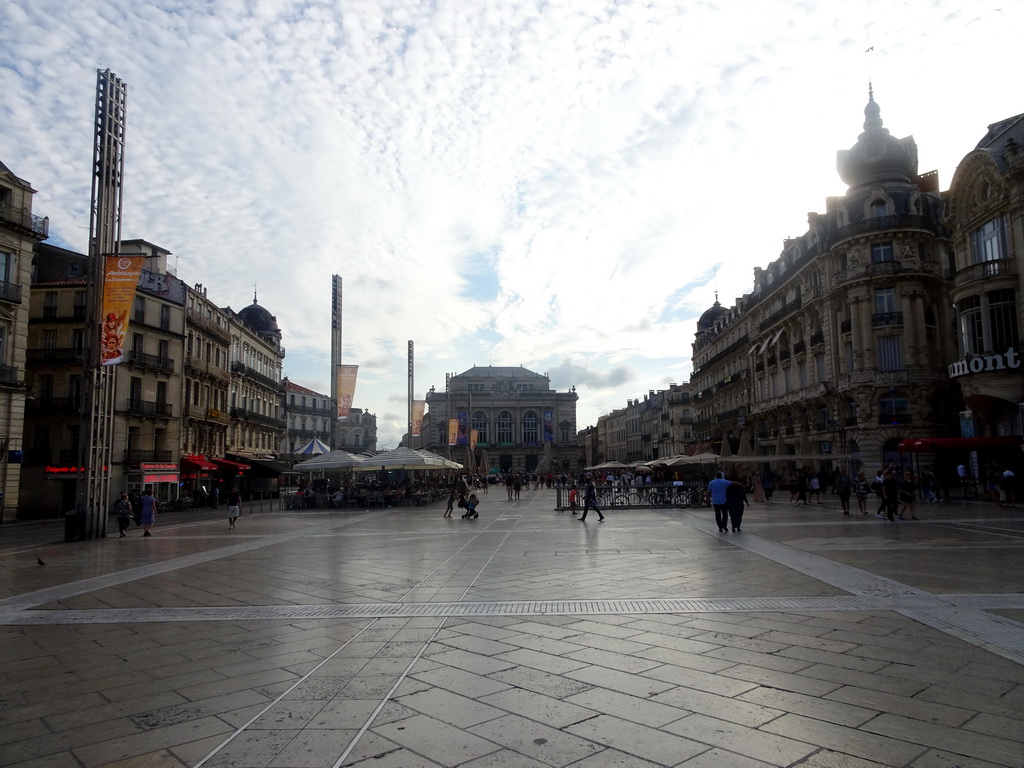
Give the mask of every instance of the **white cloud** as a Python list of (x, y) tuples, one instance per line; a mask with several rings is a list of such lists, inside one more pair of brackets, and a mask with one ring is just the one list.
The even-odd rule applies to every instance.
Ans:
[(852, 145), (860, 131), (869, 75), (889, 129), (918, 139), (922, 171), (938, 167), (943, 185), (989, 123), (1021, 111), (1000, 74), (1014, 69), (1021, 17), (989, 1), (962, 8), (950, 0), (829, 4), (778, 0), (745, 4), (742, 14), (708, 3), (580, 1), (574, 2), (304, 2), (239, 0), (93, 3), (82, 0), (14, 0), (0, 6), (0, 159), (37, 188), (36, 211), (50, 217), (54, 241), (84, 251), (87, 231), (94, 69), (109, 67), (129, 84), (124, 231), (173, 250), (181, 278), (206, 285), (215, 301), (238, 308), (250, 303), (254, 284), (285, 332), (287, 373), (296, 381), (323, 390), (328, 387), (330, 274), (345, 279), (345, 358), (362, 366), (355, 404), (379, 414), (382, 444), (395, 445), (404, 426), (406, 340), (416, 341), (418, 392), (474, 364), (525, 365), (579, 391), (580, 424), (687, 373), (695, 319), (719, 292), (724, 305), (751, 288), (753, 267), (776, 259), (784, 237), (804, 232), (807, 214), (844, 189), (835, 172), (835, 151)]

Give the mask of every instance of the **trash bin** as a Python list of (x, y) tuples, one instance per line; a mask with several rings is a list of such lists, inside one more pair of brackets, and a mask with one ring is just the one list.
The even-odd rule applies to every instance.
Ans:
[(64, 518), (65, 522), (64, 531), (64, 542), (72, 542), (85, 539), (85, 521), (86, 517), (85, 513), (77, 510), (72, 510), (65, 513)]

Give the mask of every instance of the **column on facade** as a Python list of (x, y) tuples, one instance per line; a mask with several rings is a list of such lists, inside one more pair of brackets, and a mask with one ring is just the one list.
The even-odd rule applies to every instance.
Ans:
[(902, 318), (902, 329), (903, 345), (905, 350), (904, 367), (908, 367), (912, 364), (916, 365), (919, 360), (918, 337), (914, 309), (916, 289), (906, 288), (900, 291), (900, 303)]
[(847, 295), (846, 301), (850, 308), (851, 328), (851, 341), (853, 349), (853, 370), (847, 371), (851, 376), (855, 370), (864, 369), (867, 364), (865, 357), (865, 347), (860, 324), (860, 310), (861, 298), (855, 296)]
[(862, 369), (874, 368), (876, 364), (873, 352), (874, 346), (872, 319), (872, 307), (867, 298), (862, 296), (854, 307), (858, 312), (851, 325), (859, 324), (860, 332), (859, 347), (862, 357)]

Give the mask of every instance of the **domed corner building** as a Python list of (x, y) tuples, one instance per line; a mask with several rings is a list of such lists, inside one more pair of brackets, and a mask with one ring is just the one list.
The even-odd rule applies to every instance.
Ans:
[[(447, 376), (444, 392), (432, 387), (426, 396), (428, 408), (417, 443), (428, 450), (447, 456), (479, 474), (493, 474), (506, 471), (548, 473), (574, 472), (580, 470), (576, 436), (576, 404), (579, 397), (574, 387), (566, 391), (552, 390), (548, 376), (520, 367), (475, 366), (461, 374)], [(458, 422), (454, 445), (449, 445), (449, 418)], [(475, 436), (475, 449), (471, 446)]]
[(277, 490), (277, 478), (282, 467), (273, 461), (284, 438), (286, 424), (282, 399), (282, 368), (285, 351), (281, 344), (282, 334), (275, 316), (259, 303), (255, 294), (253, 303), (237, 312), (227, 311), (231, 319), (229, 416), (227, 458), (222, 462), (224, 471), (231, 476), (227, 484), (234, 483), (245, 493), (270, 493)]
[(1021, 457), (1019, 446), (1024, 418), (1024, 374), (1021, 320), (1024, 316), (1024, 113), (993, 123), (974, 149), (963, 158), (955, 171), (948, 194), (947, 219), (952, 229), (952, 279), (951, 304), (955, 309), (958, 347), (949, 367), (949, 377), (960, 385), (967, 405), (961, 421), (966, 437), (989, 440), (992, 451), (990, 458), (1013, 468), (1020, 477)]
[(845, 195), (827, 199), (825, 213), (808, 213), (808, 230), (799, 237), (784, 240), (781, 255), (764, 268), (755, 268), (754, 288), (728, 309), (715, 304), (700, 317), (693, 349), (694, 438), (717, 446), (726, 438), (736, 447), (744, 430), (761, 467), (784, 473), (805, 466), (828, 470), (837, 466), (874, 468), (902, 457), (896, 448), (903, 439), (958, 434), (959, 389), (949, 381), (946, 367), (953, 354), (948, 274), (950, 243), (936, 172), (919, 174), (914, 137), (895, 138), (883, 124), (880, 108), (870, 90), (862, 130), (853, 146), (837, 153), (837, 172), (848, 187)]

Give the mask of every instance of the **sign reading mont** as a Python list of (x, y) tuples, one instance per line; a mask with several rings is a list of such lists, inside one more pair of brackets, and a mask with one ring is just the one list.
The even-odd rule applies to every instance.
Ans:
[(1017, 369), (1021, 367), (1021, 359), (1016, 350), (1010, 347), (1004, 354), (983, 355), (962, 359), (948, 366), (950, 378), (985, 372), (1010, 369)]

